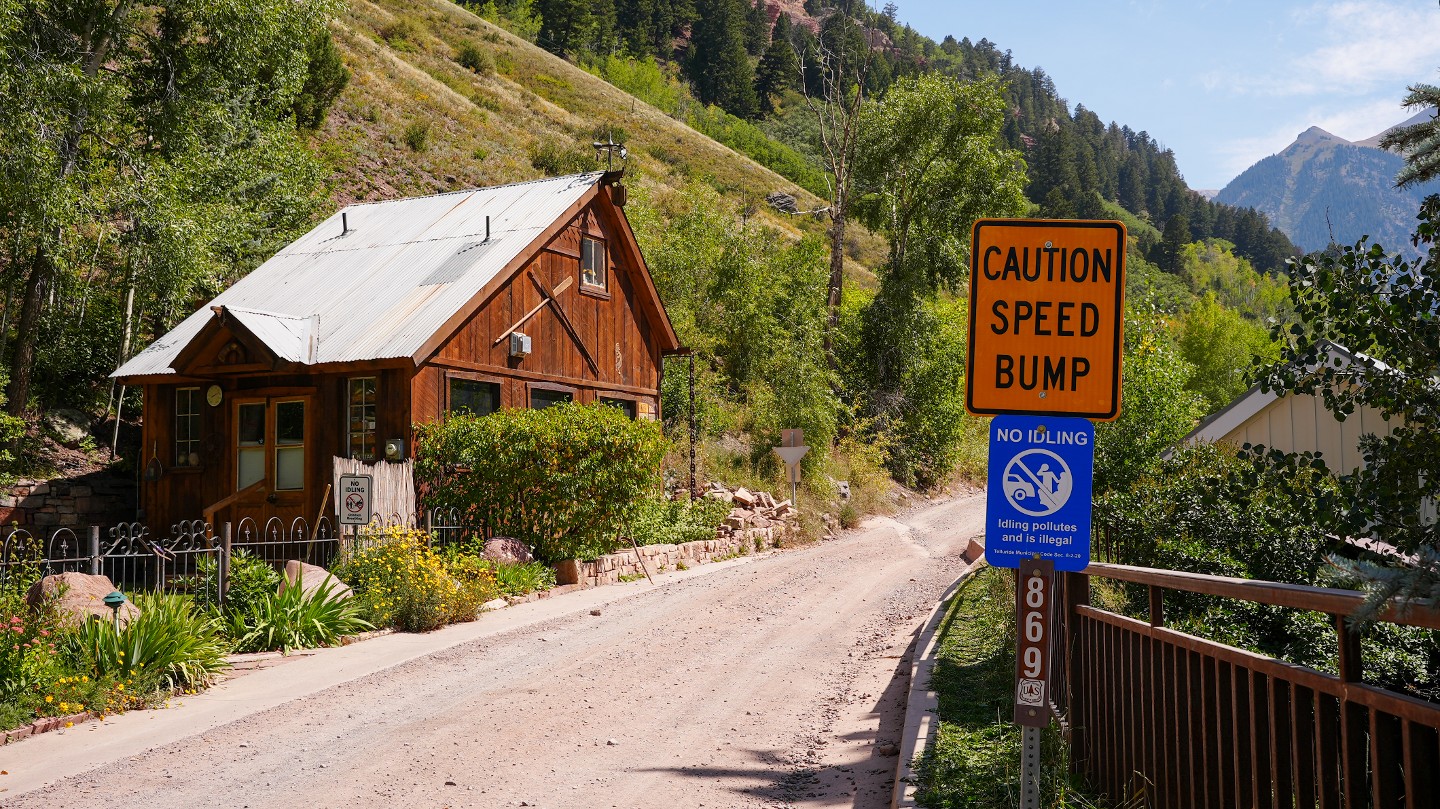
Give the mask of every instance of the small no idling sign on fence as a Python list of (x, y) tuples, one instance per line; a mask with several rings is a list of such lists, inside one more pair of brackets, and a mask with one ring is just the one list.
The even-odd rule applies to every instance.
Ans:
[(368, 525), (371, 520), (373, 507), (372, 487), (373, 477), (368, 475), (342, 475), (339, 479), (337, 512), (339, 525), (358, 526)]

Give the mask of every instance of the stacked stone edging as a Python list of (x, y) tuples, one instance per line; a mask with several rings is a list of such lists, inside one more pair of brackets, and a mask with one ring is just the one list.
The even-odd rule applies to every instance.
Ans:
[(639, 547), (639, 556), (633, 548), (602, 556), (592, 561), (581, 562), (581, 583), (588, 588), (617, 583), (623, 578), (643, 577), (646, 571), (640, 562), (642, 558), (651, 575), (685, 566), (689, 566), (750, 553), (774, 546), (793, 529), (780, 525), (745, 529), (724, 539), (702, 540), (678, 544), (647, 545)]

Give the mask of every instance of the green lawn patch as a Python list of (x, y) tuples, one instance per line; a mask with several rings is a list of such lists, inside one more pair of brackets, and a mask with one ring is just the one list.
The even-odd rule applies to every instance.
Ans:
[[(941, 626), (941, 639), (931, 685), (939, 693), (939, 727), (934, 740), (917, 765), (920, 805), (937, 809), (1009, 809), (1019, 805), (1020, 728), (1012, 723), (1015, 664), (1015, 635), (1013, 573), (985, 566), (960, 588), (947, 610)], [(1042, 806), (1052, 809), (1109, 806), (1086, 797), (1068, 781), (1066, 750), (1054, 726), (1045, 731), (1042, 770)]]

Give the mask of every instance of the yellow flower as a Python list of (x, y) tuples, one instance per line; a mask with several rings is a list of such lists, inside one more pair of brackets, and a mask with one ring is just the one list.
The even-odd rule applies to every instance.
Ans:
[(51, 695), (46, 695), (45, 698), (45, 702), (48, 703), (52, 703), (53, 701), (53, 696)]
[(66, 728), (72, 728), (74, 723), (72, 722), (66, 722), (65, 725)]

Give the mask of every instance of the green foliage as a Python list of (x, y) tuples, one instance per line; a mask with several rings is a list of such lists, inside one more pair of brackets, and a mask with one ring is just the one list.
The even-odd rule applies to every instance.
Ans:
[[(233, 551), (231, 555), (226, 597), (224, 608), (226, 612), (248, 613), (277, 593), (282, 577), (270, 564), (246, 549), (240, 548)], [(199, 604), (215, 606), (219, 604), (218, 584), (219, 578), (219, 562), (215, 556), (207, 554), (200, 557), (197, 563), (197, 574), (188, 584), (187, 588)]]
[(423, 489), (426, 508), (458, 509), (468, 524), (481, 527), (485, 536), (510, 535), (531, 546), (538, 559), (551, 562), (569, 558), (592, 558), (615, 548), (627, 517), (655, 485), (666, 446), (658, 424), (630, 420), (621, 410), (603, 405), (562, 404), (539, 410), (502, 410), (484, 417), (453, 416), (444, 422), (416, 425), (416, 476)]
[(1204, 397), (1206, 412), (1215, 413), (1241, 395), (1248, 388), (1248, 374), (1254, 368), (1272, 363), (1278, 358), (1279, 350), (1264, 327), (1243, 318), (1240, 314), (1219, 304), (1213, 292), (1207, 292), (1179, 322), (1177, 345), (1180, 354), (1195, 370), (1186, 388)]
[(586, 69), (627, 93), (659, 109), (672, 117), (680, 115), (683, 104), (691, 100), (688, 89), (681, 84), (672, 71), (663, 66), (652, 56), (637, 58), (608, 54), (587, 61), (582, 64)]
[(430, 631), (452, 623), (474, 620), (480, 606), (493, 596), (493, 578), (487, 580), (466, 562), (457, 562), (429, 547), (429, 537), (422, 531), (400, 527), (386, 529), (377, 536), (361, 537), (367, 544), (335, 568), (333, 574), (352, 587), (360, 614), (372, 625), (414, 632)]
[[(768, 462), (768, 447), (777, 445), (780, 429), (802, 428), (812, 449), (804, 462), (808, 470), (825, 463), (836, 431), (839, 409), (824, 352), (826, 258), (823, 246), (814, 238), (797, 242), (752, 221), (737, 222), (739, 215), (708, 188), (694, 186), (686, 193), (665, 201), (665, 211), (637, 192), (627, 209), (659, 291), (682, 344), (695, 351), (697, 370), (697, 408), (705, 435), (716, 435), (727, 430), (754, 434), (757, 464)], [(677, 424), (689, 396), (680, 364), (672, 361), (661, 396), (666, 423)]]
[(796, 150), (772, 139), (755, 125), (717, 107), (692, 107), (684, 120), (692, 128), (750, 158), (822, 198), (828, 198), (831, 193), (826, 175)]
[(1096, 425), (1094, 484), (1096, 493), (1125, 489), (1151, 465), (1156, 462), (1162, 452), (1188, 433), (1204, 412), (1204, 403), (1200, 396), (1186, 388), (1194, 374), (1193, 367), (1181, 357), (1168, 330), (1155, 318), (1145, 316), (1132, 302), (1126, 315), (1120, 416), (1117, 420)]
[[(120, 4), (98, 13), (78, 13), (70, 2), (35, 2), (10, 28), (0, 29), (0, 98), (0, 162), (7, 167), (0, 181), (0, 240), (7, 246), (1, 282), (19, 294), (8, 322), (11, 409), (29, 405), (35, 381), (41, 404), (74, 404), (98, 397), (82, 389), (110, 367), (127, 324), (137, 344), (144, 344), (147, 331), (163, 331), (201, 300), (250, 269), (307, 224), (320, 196), (322, 168), (297, 137), (296, 106), (312, 77), (310, 46), (340, 6), (328, 0), (300, 4), (279, 0), (233, 3), (170, 0), (156, 4)], [(142, 323), (128, 323), (116, 301), (133, 286)], [(313, 85), (303, 107), (319, 109)]]
[(1214, 294), (1220, 303), (1251, 321), (1269, 326), (1280, 322), (1288, 323), (1293, 319), (1288, 286), (1285, 278), (1257, 272), (1249, 261), (1233, 253), (1233, 245), (1223, 240), (1211, 239), (1183, 246), (1180, 252), (1178, 271), (1197, 295)]
[(343, 64), (339, 53), (328, 30), (321, 30), (311, 38), (308, 50), (307, 77), (293, 103), (294, 114), (298, 126), (304, 129), (316, 129), (323, 123), (330, 108), (349, 82), (350, 72)]
[(754, 73), (746, 52), (745, 17), (743, 7), (735, 0), (695, 0), (697, 19), (691, 29), (689, 49), (685, 57), (686, 68), (697, 97), (704, 104), (717, 106), (738, 117), (747, 118), (754, 116), (758, 109), (754, 86)]
[(962, 439), (969, 427), (962, 403), (967, 324), (965, 303), (942, 290), (962, 288), (966, 275), (971, 225), (978, 217), (1017, 215), (1023, 211), (1023, 170), (1019, 154), (1003, 147), (999, 140), (1005, 112), (1000, 85), (992, 79), (964, 83), (934, 75), (898, 80), (881, 101), (864, 109), (860, 119), (860, 140), (854, 165), (855, 190), (853, 209), (858, 218), (887, 237), (890, 257), (881, 271), (881, 288), (859, 315), (858, 330), (842, 338), (855, 366), (848, 375), (851, 390), (873, 428), (887, 438), (887, 466), (899, 481), (928, 488), (942, 481), (957, 466)]
[[(1012, 721), (1015, 661), (1015, 627), (1012, 576), (1006, 571), (984, 567), (962, 586), (950, 604), (944, 620), (931, 686), (939, 695), (939, 724), (934, 741), (916, 764), (918, 782), (917, 801), (921, 806), (948, 809), (1011, 809), (1018, 789), (1021, 731)], [(1046, 730), (1042, 746), (1041, 805), (1054, 808), (1095, 806), (1066, 778), (1065, 746), (1053, 728)]]
[(457, 50), (456, 61), (462, 66), (478, 74), (487, 75), (494, 73), (496, 65), (493, 54), (473, 41), (467, 40), (461, 44)]
[(380, 33), (387, 44), (393, 49), (404, 52), (413, 51), (418, 48), (420, 39), (425, 35), (424, 25), (416, 18), (410, 15), (401, 15), (381, 29)]
[(92, 620), (64, 636), (62, 651), (72, 669), (96, 679), (111, 679), (136, 682), (140, 690), (161, 689), (165, 691), (187, 690), (205, 687), (229, 665), (225, 662), (226, 646), (216, 619), (199, 611), (192, 600), (185, 595), (136, 593), (131, 599), (141, 613), (116, 631), (108, 621)]
[(422, 152), (427, 150), (431, 131), (431, 126), (429, 120), (416, 120), (409, 123), (404, 129), (402, 138), (405, 144), (413, 151)]
[(628, 523), (627, 534), (638, 544), (677, 544), (694, 541), (714, 539), (718, 528), (729, 514), (731, 507), (729, 503), (707, 498), (693, 500), (673, 500), (652, 497), (641, 500)]
[[(1421, 518), (1421, 501), (1440, 497), (1440, 444), (1434, 437), (1440, 429), (1440, 390), (1434, 382), (1436, 352), (1440, 347), (1440, 244), (1435, 240), (1440, 219), (1440, 196), (1432, 196), (1421, 206), (1413, 243), (1424, 257), (1413, 262), (1390, 258), (1382, 247), (1362, 240), (1354, 246), (1308, 256), (1293, 266), (1292, 289), (1298, 323), (1286, 329), (1276, 328), (1272, 336), (1285, 342), (1280, 359), (1261, 380), (1268, 391), (1316, 395), (1336, 418), (1344, 420), (1363, 408), (1372, 408), (1393, 427), (1384, 439), (1368, 434), (1359, 442), (1364, 467), (1340, 475), (1337, 495), (1320, 501), (1330, 530), (1340, 535), (1373, 537), (1419, 557), (1416, 565), (1392, 570), (1380, 565), (1336, 562), (1369, 585), (1370, 597), (1361, 617), (1373, 619), (1380, 604), (1393, 595), (1440, 598), (1440, 525)], [(1296, 463), (1295, 456), (1273, 456), (1275, 462)]]
[[(1396, 178), (1396, 186), (1405, 187), (1420, 184), (1440, 177), (1440, 119), (1432, 115), (1430, 119), (1422, 121), (1407, 127), (1393, 129), (1385, 134), (1380, 143), (1381, 148), (1402, 153), (1406, 156), (1406, 165)], [(1407, 109), (1426, 108), (1433, 109), (1440, 105), (1440, 87), (1423, 82), (1408, 87), (1409, 93), (1402, 103)]]
[(550, 139), (542, 139), (533, 146), (530, 152), (530, 163), (534, 168), (543, 172), (547, 176), (561, 176), (595, 171), (600, 167), (593, 155), (578, 147), (565, 146)]
[(545, 591), (554, 587), (556, 583), (554, 569), (540, 562), (517, 564), (494, 564), (492, 567), (499, 593), (505, 596), (523, 596), (533, 592)]
[(298, 583), (278, 593), (271, 591), (262, 598), (251, 602), (243, 609), (233, 608), (226, 609), (224, 628), (236, 652), (250, 652), (280, 650), (287, 654), (292, 650), (336, 645), (343, 636), (356, 634), (374, 627), (361, 618), (358, 604), (342, 596), (343, 592), (327, 581), (308, 594)]

